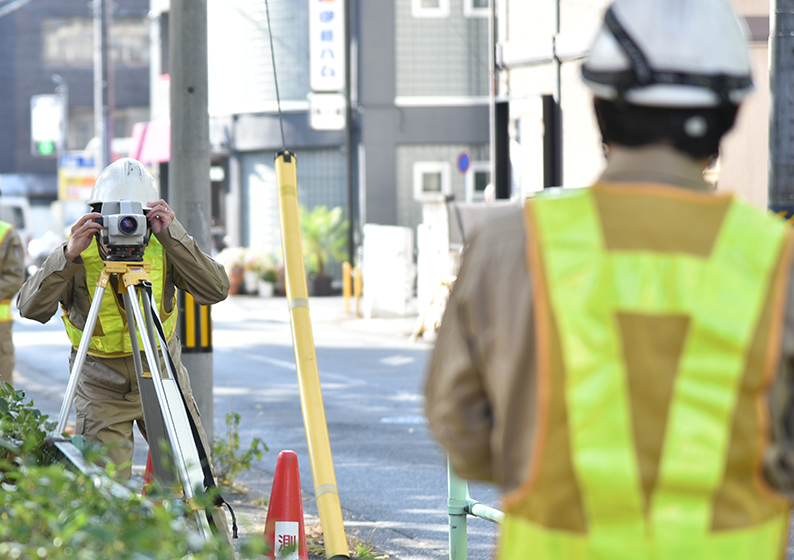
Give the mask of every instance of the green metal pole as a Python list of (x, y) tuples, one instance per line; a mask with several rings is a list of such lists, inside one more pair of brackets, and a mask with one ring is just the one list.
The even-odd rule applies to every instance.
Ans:
[(448, 503), (449, 525), (449, 553), (450, 560), (467, 560), (467, 517), (466, 508), (468, 504), (468, 486), (466, 482), (458, 477), (454, 472), (448, 460)]

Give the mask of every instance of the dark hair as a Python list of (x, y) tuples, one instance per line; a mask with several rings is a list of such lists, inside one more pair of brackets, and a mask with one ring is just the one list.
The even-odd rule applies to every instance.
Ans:
[(732, 128), (739, 107), (732, 104), (725, 104), (715, 107), (691, 108), (664, 108), (633, 105), (622, 101), (612, 101), (596, 98), (594, 102), (595, 112), (603, 142), (635, 147), (658, 143), (667, 143), (695, 158), (713, 157), (717, 155), (722, 136)]

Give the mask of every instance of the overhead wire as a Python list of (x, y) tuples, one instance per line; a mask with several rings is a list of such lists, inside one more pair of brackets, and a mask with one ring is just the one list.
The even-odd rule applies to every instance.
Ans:
[(272, 30), (271, 26), (270, 15), (268, 0), (265, 0), (266, 15), (267, 19), (268, 33), (274, 80), (275, 89), (281, 136), (282, 144), (282, 150), (286, 152), (286, 146), (283, 121), (283, 117), (280, 99), (276, 66), (275, 54), (274, 54)]

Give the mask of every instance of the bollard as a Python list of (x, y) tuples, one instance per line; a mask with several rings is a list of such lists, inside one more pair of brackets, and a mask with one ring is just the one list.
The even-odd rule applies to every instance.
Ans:
[(351, 281), (351, 265), (347, 262), (342, 262), (343, 295), (345, 303), (345, 313), (350, 314)]
[(354, 295), (356, 299), (356, 316), (361, 318), (360, 306), (360, 302), (362, 293), (362, 289), (363, 275), (362, 270), (358, 267), (354, 267), (352, 273), (353, 273), (354, 289)]

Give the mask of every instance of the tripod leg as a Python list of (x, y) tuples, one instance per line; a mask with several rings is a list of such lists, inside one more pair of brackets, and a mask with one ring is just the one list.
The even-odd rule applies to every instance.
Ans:
[[(191, 507), (194, 501), (196, 489), (203, 489), (204, 478), (197, 449), (191, 432), (186, 410), (182, 402), (181, 397), (173, 379), (164, 380), (160, 370), (159, 358), (152, 342), (152, 333), (155, 326), (151, 323), (145, 323), (141, 307), (137, 305), (136, 284), (127, 286), (127, 293), (130, 299), (134, 300), (135, 304), (130, 306), (132, 318), (141, 330), (141, 338), (152, 375), (152, 379), (160, 406), (164, 425), (172, 446), (175, 462), (183, 487), (184, 495)], [(195, 516), (200, 530), (207, 539), (211, 536), (211, 531), (205, 514), (197, 511)], [(144, 308), (151, 305), (151, 301), (145, 293), (141, 293), (141, 301)], [(166, 344), (162, 352), (169, 352)], [(128, 310), (128, 324), (130, 318)]]
[(55, 434), (59, 436), (64, 432), (74, 399), (77, 385), (80, 378), (96, 323), (105, 290), (105, 285), (98, 285), (95, 292), (83, 330), (83, 333), (71, 371), (70, 377), (60, 411), (58, 423), (55, 430)]
[[(135, 321), (128, 321), (128, 327), (133, 359), (135, 366), (144, 417), (155, 477), (160, 484), (170, 488), (175, 487), (178, 482), (178, 476), (174, 469), (175, 462), (169, 446), (161, 411), (154, 386), (151, 372), (144, 372), (141, 358)], [(129, 310), (137, 304), (126, 291), (123, 295), (125, 309)], [(167, 445), (162, 445), (164, 440)]]

